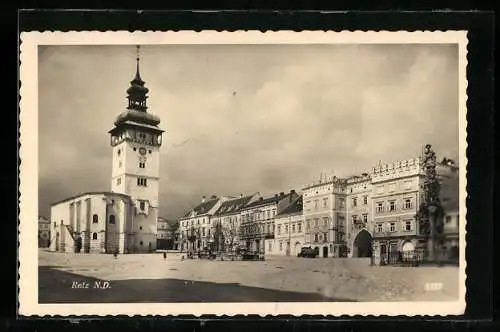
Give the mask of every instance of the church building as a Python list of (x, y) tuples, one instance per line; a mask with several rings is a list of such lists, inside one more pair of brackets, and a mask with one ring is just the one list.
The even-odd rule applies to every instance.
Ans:
[(128, 253), (155, 251), (157, 242), (157, 226), (159, 202), (159, 186), (160, 152), (163, 131), (158, 127), (160, 119), (147, 111), (147, 95), (149, 91), (140, 75), (139, 46), (138, 50), (136, 74), (127, 91), (128, 105), (125, 111), (118, 115), (113, 128), (109, 131), (112, 154), (111, 184), (109, 192), (89, 192), (65, 199), (51, 205), (51, 250), (61, 252)]

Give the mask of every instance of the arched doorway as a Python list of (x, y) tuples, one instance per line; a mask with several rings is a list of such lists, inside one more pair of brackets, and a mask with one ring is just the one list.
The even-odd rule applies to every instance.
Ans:
[(410, 241), (407, 241), (403, 243), (402, 248), (402, 257), (403, 261), (407, 261), (413, 259), (414, 257), (414, 252), (415, 248), (414, 244)]
[(326, 258), (328, 257), (328, 247), (326, 246), (324, 246), (322, 250), (323, 250), (323, 257)]
[(371, 257), (372, 255), (372, 237), (369, 232), (363, 229), (357, 235), (353, 243), (353, 257)]

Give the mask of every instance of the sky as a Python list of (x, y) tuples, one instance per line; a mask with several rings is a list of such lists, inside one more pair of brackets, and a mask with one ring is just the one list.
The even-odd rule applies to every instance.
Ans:
[[(141, 75), (150, 91), (147, 111), (161, 117), (160, 128), (165, 130), (161, 152), (160, 179), (160, 216), (170, 219), (178, 218), (201, 200), (202, 196), (250, 194), (256, 192), (267, 195), (301, 189), (306, 185), (318, 180), (321, 174), (345, 176), (367, 172), (380, 161), (386, 163), (418, 156), (426, 143), (432, 144), (438, 156), (458, 159), (458, 50), (456, 45), (407, 45), (154, 45), (141, 47)], [(41, 46), (39, 53), (39, 214), (50, 216), (50, 203), (88, 191), (110, 191), (111, 153), (109, 131), (116, 117), (127, 107), (126, 90), (135, 74), (136, 47), (129, 46)]]

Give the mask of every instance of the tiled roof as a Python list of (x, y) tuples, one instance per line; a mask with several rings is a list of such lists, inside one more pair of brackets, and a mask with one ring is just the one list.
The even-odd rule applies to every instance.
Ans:
[(300, 213), (303, 211), (303, 203), (302, 196), (297, 197), (294, 202), (284, 209), (284, 210), (277, 214), (277, 218), (278, 217), (291, 214)]
[(240, 210), (247, 205), (250, 200), (252, 199), (253, 195), (249, 196), (247, 196), (235, 199), (233, 199), (223, 202), (220, 207), (215, 213), (214, 215), (220, 215), (228, 213), (236, 212)]
[(188, 218), (192, 216), (196, 216), (208, 213), (215, 205), (218, 201), (220, 199), (216, 198), (218, 199), (211, 199), (207, 201), (203, 202), (196, 206), (194, 208), (184, 215), (184, 218)]
[[(251, 208), (255, 207), (269, 204), (276, 203), (280, 200), (280, 197), (274, 196), (270, 197), (257, 200), (244, 207), (247, 208)], [(282, 198), (286, 197), (290, 194), (287, 194), (281, 197)]]

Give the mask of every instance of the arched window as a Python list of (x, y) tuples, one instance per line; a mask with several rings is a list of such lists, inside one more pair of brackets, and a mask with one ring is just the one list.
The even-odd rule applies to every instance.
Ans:
[(98, 215), (97, 214), (93, 214), (93, 223), (98, 223)]
[(115, 224), (115, 215), (113, 214), (112, 213), (109, 217), (109, 223), (111, 224)]
[(97, 233), (94, 232), (92, 235), (92, 239), (95, 240), (97, 240)]

